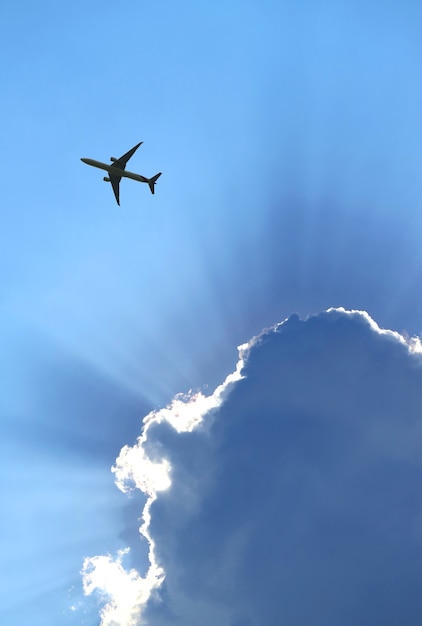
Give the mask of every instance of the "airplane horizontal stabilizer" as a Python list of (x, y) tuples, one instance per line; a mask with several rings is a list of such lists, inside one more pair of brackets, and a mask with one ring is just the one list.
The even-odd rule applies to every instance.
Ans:
[(148, 183), (152, 194), (156, 193), (155, 192), (154, 187), (157, 180), (161, 175), (161, 172), (160, 172), (148, 180)]

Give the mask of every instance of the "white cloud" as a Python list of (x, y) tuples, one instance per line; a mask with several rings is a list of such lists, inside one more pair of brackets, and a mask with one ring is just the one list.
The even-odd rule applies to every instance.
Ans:
[(155, 590), (162, 585), (165, 575), (164, 570), (158, 565), (155, 555), (155, 543), (149, 532), (151, 506), (156, 499), (159, 492), (167, 490), (171, 485), (171, 465), (166, 458), (156, 460), (151, 458), (151, 453), (148, 449), (150, 428), (168, 422), (177, 433), (191, 432), (203, 422), (205, 416), (211, 415), (213, 410), (218, 408), (225, 399), (232, 384), (241, 378), (243, 360), (242, 355), (235, 370), (210, 396), (205, 396), (201, 392), (177, 395), (169, 406), (149, 414), (143, 419), (143, 431), (134, 447), (124, 446), (112, 469), (118, 488), (125, 493), (134, 488), (141, 490), (147, 497), (142, 516), (141, 534), (149, 543), (149, 568), (144, 578), (135, 570), (125, 571), (121, 558), (129, 551), (120, 551), (115, 560), (109, 556), (98, 556), (85, 559), (82, 572), (84, 593), (90, 596), (95, 590), (105, 599), (105, 605), (101, 612), (101, 626), (133, 626), (142, 616), (143, 609)]
[(85, 559), (82, 572), (84, 593), (89, 596), (94, 590), (99, 592), (107, 602), (101, 612), (101, 625), (106, 626), (135, 626), (138, 622), (140, 608), (149, 598), (153, 589), (157, 588), (161, 584), (163, 576), (163, 570), (150, 568), (146, 577), (142, 578), (136, 570), (132, 569), (128, 571), (124, 569), (122, 562), (123, 558), (130, 550), (126, 549), (119, 552), (115, 560), (110, 556), (99, 556)]
[(170, 406), (148, 415), (136, 445), (122, 450), (113, 469), (118, 487), (123, 491), (139, 488), (147, 495), (141, 531), (150, 544), (150, 566), (145, 577), (123, 568), (120, 556), (87, 558), (84, 568), (85, 593), (98, 591), (106, 597), (101, 626), (131, 626), (142, 622), (156, 626), (223, 624), (229, 626), (309, 626), (394, 624), (419, 625), (422, 619), (421, 591), (422, 569), (422, 498), (419, 494), (422, 477), (422, 352), (420, 340), (382, 329), (364, 312), (333, 309), (302, 321), (295, 315), (242, 346), (236, 370), (210, 397), (200, 393), (176, 397)]

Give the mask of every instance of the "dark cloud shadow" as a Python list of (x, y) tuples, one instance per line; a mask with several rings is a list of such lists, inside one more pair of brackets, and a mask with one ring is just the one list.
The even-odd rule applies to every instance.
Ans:
[(156, 542), (157, 556), (167, 572), (162, 601), (149, 603), (148, 624), (212, 624), (217, 617), (230, 626), (288, 624), (292, 626), (398, 624), (419, 625), (422, 618), (420, 583), (422, 571), (422, 500), (419, 494), (422, 470), (419, 450), (422, 436), (422, 354), (411, 354), (408, 345), (392, 334), (380, 334), (363, 314), (332, 311), (302, 321), (296, 316), (260, 337), (250, 349), (242, 378), (216, 413), (208, 430), (179, 435), (163, 424), (152, 431), (173, 467), (173, 488), (160, 494), (152, 509), (151, 533)]

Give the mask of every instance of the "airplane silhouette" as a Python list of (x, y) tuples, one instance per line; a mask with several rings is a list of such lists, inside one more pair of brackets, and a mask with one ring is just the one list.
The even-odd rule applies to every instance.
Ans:
[(111, 157), (110, 159), (111, 163), (109, 164), (87, 158), (81, 158), (81, 161), (87, 164), (104, 170), (108, 172), (110, 176), (102, 178), (106, 182), (110, 182), (118, 205), (120, 206), (119, 193), (119, 187), (122, 176), (128, 178), (141, 182), (148, 183), (152, 194), (155, 192), (155, 184), (157, 180), (161, 175), (161, 172), (150, 178), (134, 173), (125, 170), (128, 161), (143, 142), (140, 142), (130, 150), (118, 159)]

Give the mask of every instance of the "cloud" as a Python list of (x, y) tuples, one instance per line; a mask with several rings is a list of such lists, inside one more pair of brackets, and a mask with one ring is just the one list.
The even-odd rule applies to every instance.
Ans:
[[(303, 321), (294, 315), (240, 347), (236, 371), (209, 397), (200, 393), (176, 397), (170, 406), (147, 416), (137, 445), (122, 450), (113, 469), (120, 490), (141, 489), (147, 496), (141, 531), (150, 544), (150, 565), (145, 577), (124, 570), (120, 558), (96, 557), (85, 562), (84, 579), (86, 594), (96, 590), (108, 597), (102, 614), (102, 626), (129, 626), (143, 622), (157, 626), (183, 625), (272, 626), (276, 624), (295, 626), (342, 626), (405, 623), (410, 626), (422, 623), (422, 536), (422, 348), (420, 340), (379, 328), (366, 312), (332, 309)], [(120, 581), (129, 578), (128, 593), (119, 597)]]
[[(149, 543), (149, 567), (144, 578), (135, 570), (125, 571), (121, 560), (130, 550), (119, 551), (115, 560), (110, 556), (87, 557), (84, 561), (82, 571), (83, 587), (85, 596), (97, 592), (104, 601), (105, 605), (101, 611), (101, 626), (134, 626), (142, 617), (143, 611), (155, 590), (161, 586), (165, 575), (164, 569), (158, 565), (155, 554), (155, 542), (149, 531), (151, 519), (150, 510), (159, 492), (167, 490), (171, 485), (171, 465), (166, 458), (157, 459), (157, 442), (151, 441), (150, 431), (162, 423), (167, 423), (178, 433), (191, 432), (199, 426), (203, 425), (205, 416), (209, 416), (221, 405), (233, 383), (240, 379), (243, 360), (241, 356), (234, 372), (209, 396), (204, 396), (201, 392), (177, 395), (169, 406), (157, 411), (153, 411), (144, 418), (142, 433), (133, 447), (124, 446), (121, 451), (112, 470), (115, 475), (115, 483), (124, 494), (134, 489), (140, 489), (147, 497), (142, 513), (142, 523), (139, 532)], [(158, 452), (162, 448), (158, 443)]]
[(101, 612), (101, 623), (110, 626), (123, 624), (132, 625), (137, 624), (139, 608), (146, 602), (153, 588), (161, 583), (162, 573), (150, 569), (146, 577), (142, 578), (136, 570), (132, 569), (128, 571), (124, 569), (122, 562), (123, 558), (129, 551), (129, 549), (119, 551), (116, 560), (109, 556), (99, 556), (91, 558), (85, 560), (82, 572), (84, 593), (89, 596), (93, 590), (98, 590), (107, 600), (105, 605)]

